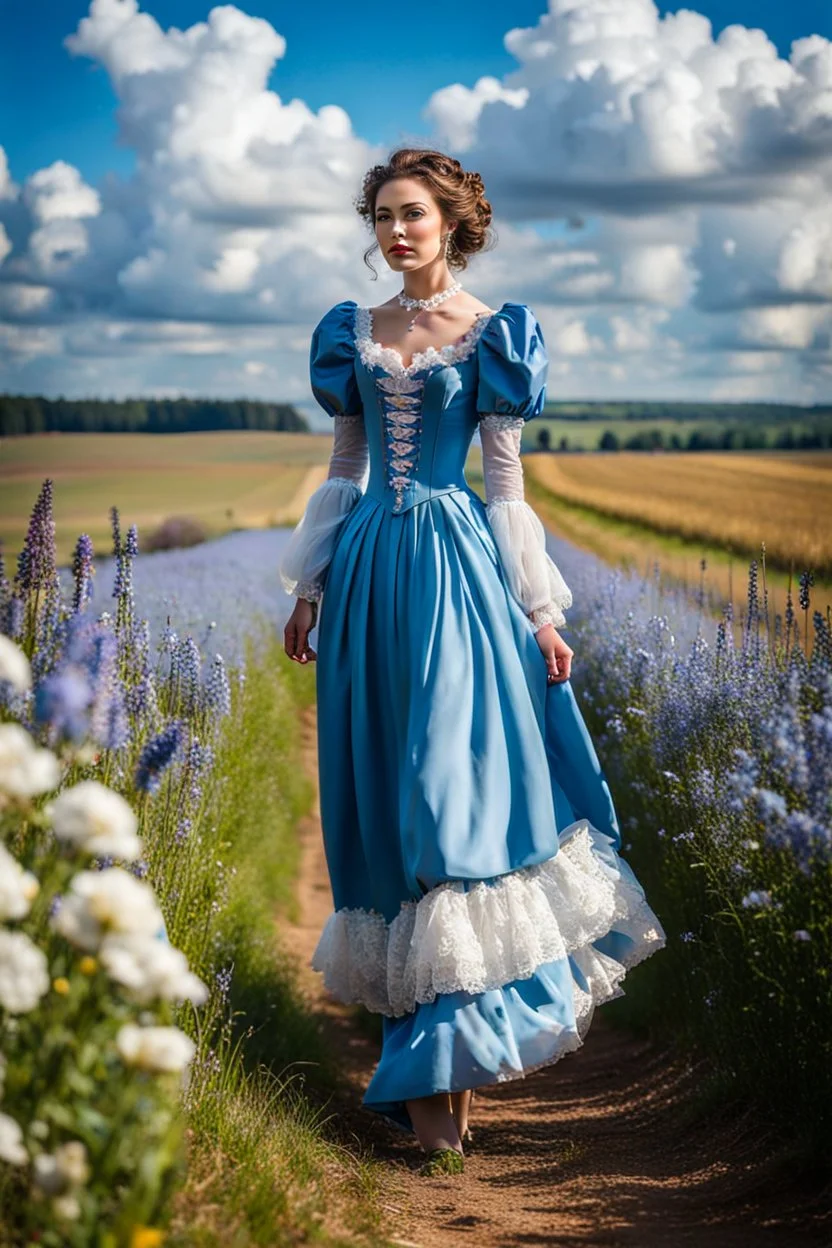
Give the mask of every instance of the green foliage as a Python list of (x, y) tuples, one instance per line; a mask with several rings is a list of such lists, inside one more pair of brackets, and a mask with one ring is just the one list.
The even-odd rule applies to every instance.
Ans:
[(246, 430), (308, 432), (308, 421), (290, 404), (266, 403), (244, 399), (228, 400), (202, 398), (101, 400), (89, 398), (74, 400), (59, 398), (54, 400), (39, 396), (13, 395), (0, 395), (0, 436), (7, 437), (52, 432), (110, 432), (177, 433), (222, 430)]

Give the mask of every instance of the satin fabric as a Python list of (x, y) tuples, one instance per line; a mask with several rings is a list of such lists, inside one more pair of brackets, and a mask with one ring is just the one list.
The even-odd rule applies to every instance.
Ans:
[[(480, 881), (549, 859), (559, 851), (559, 834), (582, 818), (598, 831), (598, 852), (637, 886), (633, 873), (619, 857), (620, 833), (610, 789), (569, 682), (549, 685), (546, 662), (524, 610), (510, 594), (484, 504), (465, 479), (464, 464), (480, 414), (490, 411), (532, 419), (544, 404), (547, 362), (542, 330), (527, 305), (507, 302), (492, 315), (467, 359), (427, 367), (412, 379), (423, 383), (419, 455), (400, 511), (395, 511), (385, 468), (387, 454), (378, 382), (392, 374), (361, 362), (354, 339), (355, 303), (346, 300), (329, 311), (312, 335), (312, 391), (328, 414), (363, 411), (370, 453), (369, 483), (338, 534), (326, 578), (318, 625), (317, 691), (321, 821), (335, 907), (380, 912), (389, 924), (403, 907), (446, 880)], [(558, 1057), (579, 1045), (572, 995), (581, 971), (570, 957), (538, 967), (534, 975), (482, 994), (445, 993), (402, 1018), (383, 1018), (383, 1052), (363, 1104), (412, 1131), (404, 1099), (498, 1081)], [(632, 938), (612, 931), (595, 945), (601, 952), (632, 961)]]

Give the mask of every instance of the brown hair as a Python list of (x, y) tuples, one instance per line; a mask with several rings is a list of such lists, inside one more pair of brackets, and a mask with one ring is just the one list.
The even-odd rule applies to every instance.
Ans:
[[(391, 154), (387, 163), (374, 166), (365, 174), (361, 193), (354, 202), (357, 210), (374, 233), (376, 201), (379, 190), (384, 183), (396, 177), (412, 177), (421, 179), (428, 187), (445, 218), (457, 222), (448, 243), (447, 262), (450, 269), (464, 270), (467, 266), (467, 257), (492, 247), (497, 236), (491, 227), (492, 207), (485, 197), (483, 181), (479, 173), (465, 170), (457, 159), (433, 149), (401, 148)], [(368, 256), (379, 246), (376, 241), (364, 254), (365, 261), (377, 277)]]

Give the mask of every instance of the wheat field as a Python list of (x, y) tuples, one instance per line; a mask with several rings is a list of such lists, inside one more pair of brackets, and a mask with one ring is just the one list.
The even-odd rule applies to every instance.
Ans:
[(787, 570), (793, 565), (797, 573), (808, 567), (823, 579), (832, 575), (832, 451), (800, 453), (694, 453), (526, 454), (523, 460), (525, 476), (561, 500), (619, 520), (640, 523), (654, 530), (753, 557), (765, 542), (767, 564)]

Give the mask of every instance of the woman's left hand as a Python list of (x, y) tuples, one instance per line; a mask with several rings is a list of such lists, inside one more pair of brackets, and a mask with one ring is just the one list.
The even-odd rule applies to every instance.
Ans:
[(539, 646), (547, 662), (548, 672), (548, 683), (561, 683), (569, 678), (571, 673), (571, 665), (574, 652), (559, 634), (552, 624), (544, 624), (535, 634)]

